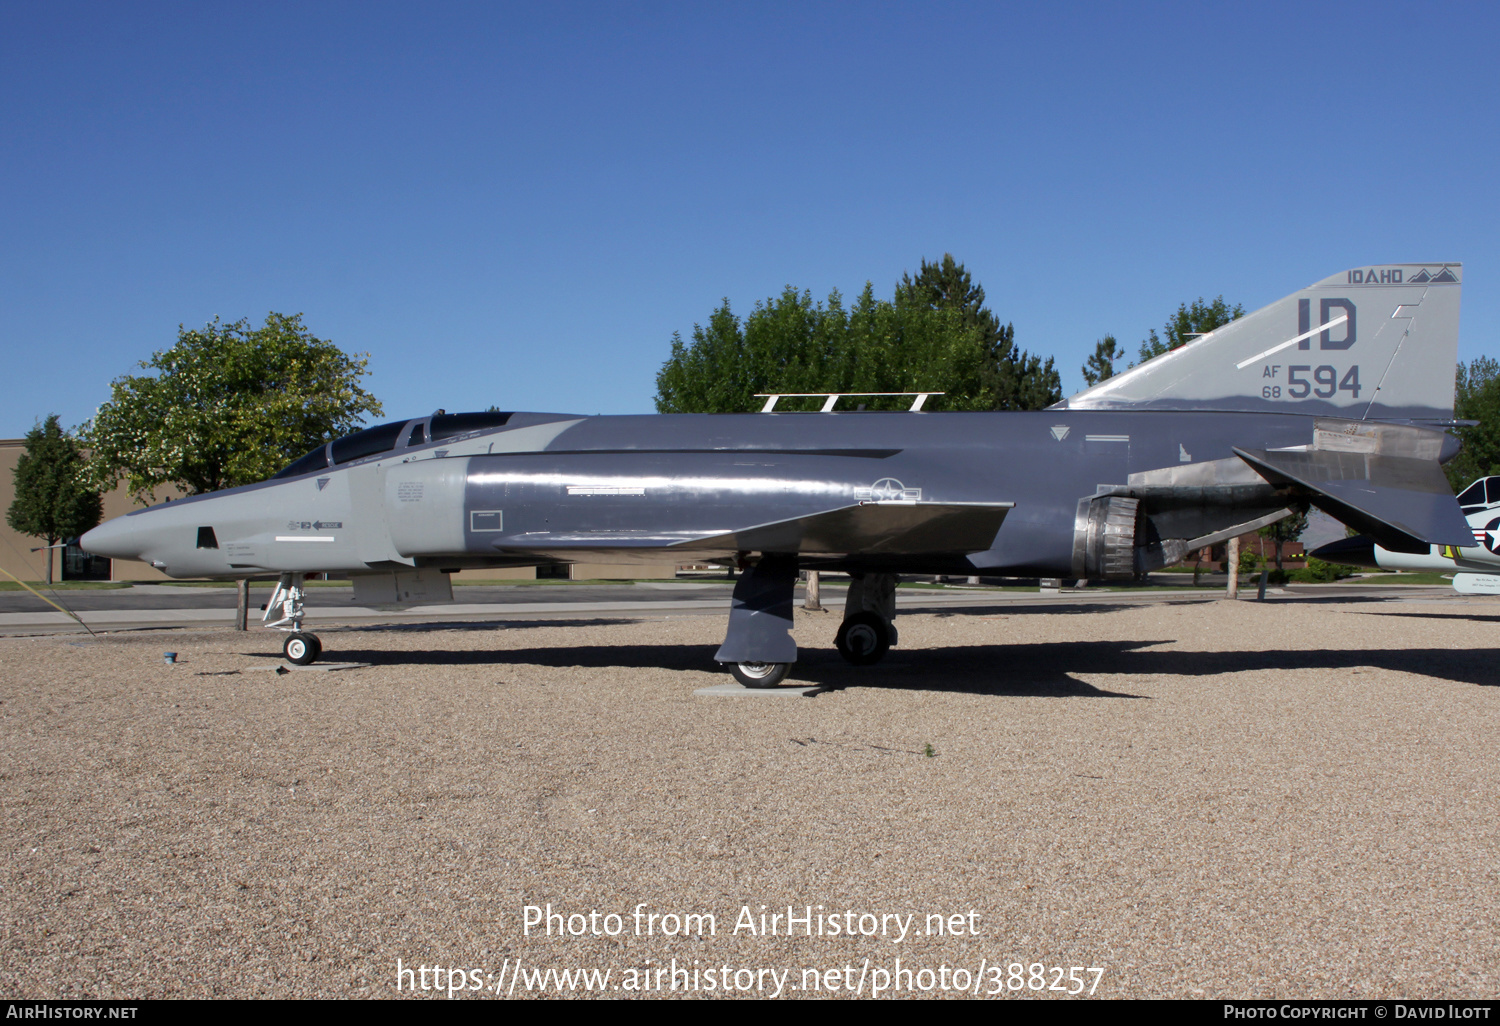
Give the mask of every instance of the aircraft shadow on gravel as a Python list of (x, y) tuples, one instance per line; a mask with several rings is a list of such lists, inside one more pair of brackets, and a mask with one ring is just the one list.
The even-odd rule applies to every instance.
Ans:
[[(1101, 675), (1143, 677), (1201, 677), (1252, 672), (1309, 670), (1337, 672), (1377, 668), (1483, 687), (1500, 683), (1486, 652), (1453, 649), (1246, 651), (1208, 652), (1146, 650), (1171, 641), (1133, 640), (968, 646), (925, 650), (893, 649), (891, 659), (874, 667), (850, 667), (832, 649), (806, 647), (787, 684), (838, 689), (866, 686), (903, 690), (1019, 696), (1078, 697), (1142, 697), (1125, 691), (1111, 690), (1081, 681), (1075, 675)], [(715, 670), (709, 645), (574, 646), (501, 650), (396, 652), (373, 649), (339, 649), (335, 658), (381, 666), (508, 666), (531, 665), (615, 671), (614, 684), (629, 685), (631, 669)]]
[(1367, 615), (1399, 616), (1404, 617), (1491, 624), (1500, 623), (1500, 614), (1458, 613), (1448, 614), (1414, 611), (1396, 611), (1376, 614), (1372, 613)]

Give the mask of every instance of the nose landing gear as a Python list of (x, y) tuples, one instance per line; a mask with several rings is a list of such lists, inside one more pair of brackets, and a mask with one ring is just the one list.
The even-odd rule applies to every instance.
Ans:
[[(283, 645), (283, 653), (286, 659), (295, 665), (310, 665), (321, 655), (321, 644), (316, 635), (302, 631), (302, 621), (305, 613), (303, 581), (305, 575), (298, 573), (286, 573), (281, 575), (275, 591), (265, 607), (263, 618), (264, 627), (290, 632)], [(280, 618), (272, 621), (271, 616), (280, 611)]]
[(314, 662), (321, 653), (321, 644), (316, 635), (300, 632), (289, 635), (283, 644), (283, 652), (287, 660), (296, 665), (308, 665)]

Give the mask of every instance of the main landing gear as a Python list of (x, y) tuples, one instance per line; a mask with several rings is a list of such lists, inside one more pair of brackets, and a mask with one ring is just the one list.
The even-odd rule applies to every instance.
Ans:
[(793, 621), (793, 594), (798, 574), (796, 556), (767, 554), (745, 571), (735, 585), (726, 639), (713, 658), (720, 663), (727, 663), (734, 678), (747, 688), (772, 688), (784, 680), (797, 656), (797, 647), (789, 632)]
[[(286, 659), (295, 665), (308, 665), (314, 662), (322, 652), (321, 643), (316, 635), (302, 631), (302, 621), (305, 613), (303, 581), (305, 575), (298, 573), (285, 573), (280, 576), (275, 592), (264, 608), (263, 621), (264, 626), (289, 633), (283, 644), (283, 653)], [(280, 618), (271, 620), (272, 615), (279, 612)]]
[(786, 662), (779, 663), (771, 662), (744, 662), (730, 664), (731, 674), (746, 688), (770, 688), (779, 685), (789, 674), (791, 664)]
[[(771, 688), (783, 682), (797, 656), (797, 646), (789, 634), (793, 617), (793, 594), (798, 572), (796, 556), (767, 554), (747, 569), (736, 583), (726, 639), (713, 658), (727, 665), (735, 679), (748, 688)], [(839, 652), (851, 664), (861, 666), (876, 664), (898, 640), (894, 624), (896, 575), (884, 573), (852, 574), (843, 621), (835, 641)]]
[(851, 584), (846, 598), (844, 618), (836, 637), (835, 644), (841, 656), (852, 665), (865, 666), (878, 663), (897, 640), (897, 632), (894, 626), (896, 575), (882, 573), (868, 573), (860, 575), (851, 574)]
[(839, 654), (849, 663), (856, 666), (872, 665), (884, 657), (891, 644), (889, 626), (875, 613), (861, 612), (841, 623), (835, 642)]

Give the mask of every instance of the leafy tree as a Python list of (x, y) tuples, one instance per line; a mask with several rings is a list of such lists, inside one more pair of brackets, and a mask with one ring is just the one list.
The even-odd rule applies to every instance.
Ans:
[(1185, 303), (1180, 305), (1179, 309), (1164, 325), (1165, 338), (1159, 337), (1155, 329), (1151, 330), (1148, 338), (1141, 343), (1139, 353), (1142, 362), (1186, 344), (1198, 335), (1205, 334), (1243, 316), (1245, 312), (1242, 305), (1228, 306), (1221, 295), (1211, 303), (1205, 303), (1201, 297), (1190, 306)]
[(1451, 484), (1456, 492), (1481, 476), (1500, 474), (1500, 361), (1482, 355), (1466, 366), (1460, 362), (1456, 368), (1455, 419), (1478, 421), (1474, 426), (1456, 428), (1455, 432), (1463, 443), (1462, 450), (1445, 468)]
[(1308, 526), (1308, 509), (1304, 507), (1300, 509), (1294, 509), (1292, 515), (1259, 529), (1259, 536), (1275, 542), (1275, 564), (1278, 571), (1283, 570), (1283, 547), (1286, 543), (1297, 540)]
[[(869, 282), (850, 307), (835, 290), (825, 303), (814, 303), (810, 292), (791, 287), (760, 304), (742, 321), (725, 300), (704, 325), (695, 325), (690, 344), (674, 333), (670, 357), (658, 373), (657, 409), (661, 412), (741, 412), (757, 408), (756, 392), (879, 392), (942, 391), (927, 404), (931, 409), (978, 410), (1043, 407), (1061, 399), (1061, 385), (1052, 363), (1014, 349), (1012, 326), (1004, 325), (984, 306), (984, 292), (949, 255), (941, 265), (924, 262), (917, 277), (905, 276), (890, 301), (877, 300)], [(876, 408), (898, 408), (902, 402), (873, 399), (866, 404)], [(796, 407), (790, 400), (777, 408)]]
[(1112, 335), (1106, 335), (1096, 343), (1096, 350), (1081, 369), (1086, 384), (1091, 387), (1113, 376), (1114, 372), (1114, 362), (1124, 356), (1123, 350), (1119, 348), (1117, 341)]
[(905, 273), (897, 289), (898, 303), (903, 293), (935, 310), (958, 311), (964, 331), (977, 333), (983, 352), (979, 384), (993, 399), (992, 409), (1041, 409), (1062, 399), (1061, 381), (1051, 357), (1046, 360), (1015, 348), (1013, 324), (1001, 326), (998, 317), (984, 305), (984, 288), (973, 281), (969, 272), (948, 253), (939, 264), (922, 261), (915, 280)]
[(350, 356), (304, 329), (300, 315), (270, 314), (263, 327), (252, 329), (246, 319), (223, 325), (217, 319), (200, 330), (179, 329), (178, 343), (139, 365), (154, 374), (121, 377), (112, 383), (112, 398), (101, 406), (85, 431), (94, 482), (107, 489), (124, 476), (136, 497), (144, 501), (158, 485), (179, 481), (196, 494), (260, 481), (321, 442), (356, 429), (365, 414), (380, 415), (382, 405), (359, 385), (369, 355)]
[(7, 522), (11, 528), (23, 534), (45, 539), (47, 545), (45, 581), (52, 584), (52, 546), (63, 539), (83, 533), (98, 524), (102, 514), (100, 494), (88, 485), (85, 478), (85, 462), (74, 439), (60, 428), (58, 415), (52, 415), (26, 435), (24, 449), (14, 470), (15, 497), (7, 513)]

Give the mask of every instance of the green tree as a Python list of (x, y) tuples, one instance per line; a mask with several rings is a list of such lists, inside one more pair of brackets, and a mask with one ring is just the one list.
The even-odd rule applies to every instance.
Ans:
[(260, 481), (321, 442), (356, 429), (365, 414), (379, 415), (383, 408), (359, 383), (366, 370), (368, 354), (348, 356), (332, 343), (315, 337), (302, 326), (301, 316), (270, 313), (263, 327), (253, 329), (246, 319), (223, 325), (217, 319), (200, 330), (179, 329), (178, 343), (139, 365), (154, 374), (121, 377), (112, 383), (112, 395), (85, 429), (92, 475), (99, 487), (110, 488), (124, 476), (137, 499), (146, 500), (157, 486), (177, 481), (196, 494)]
[(1149, 337), (1141, 343), (1139, 352), (1141, 363), (1145, 361), (1186, 344), (1199, 335), (1205, 334), (1243, 316), (1245, 312), (1242, 305), (1228, 306), (1221, 295), (1211, 303), (1205, 303), (1201, 297), (1190, 304), (1181, 304), (1178, 311), (1167, 321), (1164, 330), (1165, 338), (1159, 337), (1154, 328), (1150, 332)]
[[(674, 334), (671, 353), (658, 374), (656, 404), (659, 412), (741, 412), (758, 408), (755, 393), (941, 391), (926, 408), (956, 410), (1039, 408), (1061, 399), (1061, 386), (1052, 363), (1014, 349), (1012, 326), (1004, 325), (984, 306), (983, 291), (949, 255), (941, 265), (924, 262), (916, 279), (906, 275), (890, 301), (877, 300), (869, 282), (850, 307), (836, 290), (825, 303), (814, 302), (810, 292), (792, 287), (761, 303), (742, 321), (725, 300), (704, 325), (695, 325), (690, 343)], [(900, 408), (901, 401), (867, 400), (871, 408)], [(796, 409), (790, 399), (777, 409)]]
[(1275, 564), (1278, 571), (1283, 569), (1283, 546), (1287, 543), (1297, 540), (1308, 526), (1308, 509), (1304, 507), (1299, 509), (1294, 509), (1292, 515), (1284, 518), (1275, 523), (1259, 529), (1259, 536), (1275, 542)]
[(941, 262), (930, 263), (923, 259), (916, 279), (905, 274), (897, 288), (898, 298), (903, 291), (933, 309), (957, 311), (966, 332), (975, 333), (983, 352), (979, 383), (993, 401), (992, 409), (1039, 410), (1062, 399), (1061, 379), (1050, 356), (1046, 361), (1015, 347), (1013, 324), (1000, 325), (998, 317), (986, 307), (984, 290), (951, 254), (945, 254)]
[(7, 513), (8, 526), (20, 533), (44, 539), (47, 546), (45, 580), (49, 586), (52, 582), (52, 546), (63, 539), (81, 534), (98, 524), (102, 511), (100, 494), (86, 482), (84, 460), (74, 439), (60, 428), (58, 415), (52, 415), (26, 435), (24, 449), (14, 470), (14, 499)]
[(1114, 362), (1125, 354), (1119, 347), (1116, 339), (1111, 335), (1106, 335), (1096, 343), (1096, 349), (1081, 369), (1086, 384), (1091, 387), (1114, 376)]
[(1455, 493), (1479, 477), (1500, 474), (1500, 361), (1482, 355), (1466, 366), (1462, 363), (1457, 364), (1454, 415), (1457, 420), (1478, 421), (1474, 425), (1455, 428), (1455, 433), (1463, 443), (1460, 454), (1444, 467)]

